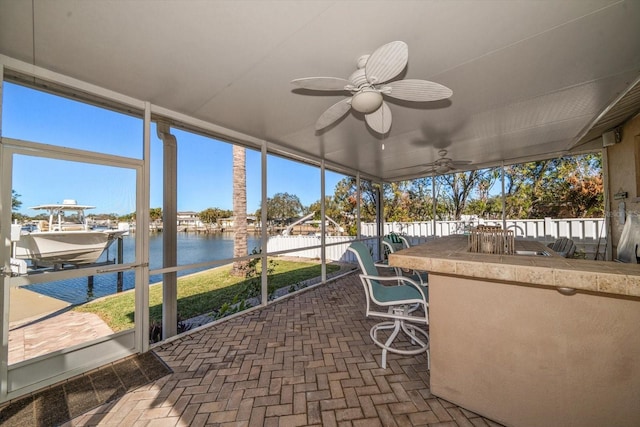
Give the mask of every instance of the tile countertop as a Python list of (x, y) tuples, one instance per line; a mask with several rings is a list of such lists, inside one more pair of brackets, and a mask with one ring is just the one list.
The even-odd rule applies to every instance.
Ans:
[[(562, 287), (601, 293), (640, 297), (640, 265), (601, 261), (569, 259), (558, 256), (504, 255), (474, 253), (468, 252), (468, 236), (459, 235), (439, 238), (429, 242), (390, 254), (388, 265), (449, 275), (492, 280), (557, 288)], [(552, 254), (551, 250), (539, 242), (515, 239), (515, 250), (544, 250)]]

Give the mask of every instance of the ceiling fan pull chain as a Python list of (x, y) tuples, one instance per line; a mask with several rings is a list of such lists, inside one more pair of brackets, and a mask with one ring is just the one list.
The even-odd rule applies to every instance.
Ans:
[[(384, 140), (386, 137), (385, 133), (384, 135), (383, 133), (383, 137), (381, 145), (381, 149), (383, 150), (385, 149)], [(382, 129), (384, 129), (384, 108), (382, 111)]]

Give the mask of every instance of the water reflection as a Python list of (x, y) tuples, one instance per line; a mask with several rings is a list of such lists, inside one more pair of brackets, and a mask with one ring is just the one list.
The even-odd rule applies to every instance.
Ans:
[[(24, 286), (27, 289), (74, 304), (80, 304), (95, 299), (134, 288), (134, 271), (100, 274), (91, 278), (87, 277)], [(233, 233), (217, 233), (213, 234), (197, 233), (177, 233), (177, 265), (184, 265), (229, 258), (233, 258)], [(150, 235), (149, 243), (150, 255), (150, 270), (162, 268), (163, 256), (162, 233), (155, 233)], [(128, 264), (135, 261), (135, 235), (123, 237), (123, 261)], [(98, 262), (115, 261), (117, 254), (117, 244), (113, 244), (100, 258)], [(247, 246), (250, 252), (255, 248), (260, 248), (260, 239), (250, 235)], [(204, 270), (207, 268), (200, 268), (181, 271), (177, 273), (178, 277)], [(162, 275), (152, 275), (149, 280), (150, 284), (162, 281)]]

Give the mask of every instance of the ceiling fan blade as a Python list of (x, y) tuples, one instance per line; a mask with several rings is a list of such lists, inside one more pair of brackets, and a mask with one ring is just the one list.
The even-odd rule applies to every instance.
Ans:
[(408, 48), (407, 44), (401, 41), (394, 41), (380, 47), (370, 55), (365, 66), (366, 78), (369, 83), (377, 84), (385, 82), (395, 77), (406, 67), (408, 60)]
[(310, 77), (308, 78), (303, 78), (292, 80), (291, 83), (299, 87), (307, 89), (316, 90), (323, 90), (330, 91), (345, 90), (345, 86), (350, 85), (349, 81), (345, 79), (330, 77)]
[(434, 101), (449, 98), (452, 94), (452, 90), (440, 84), (424, 80), (412, 79), (406, 79), (392, 82), (384, 86), (391, 88), (391, 92), (384, 93), (390, 97), (403, 100), (419, 102)]
[(472, 163), (472, 161), (453, 161), (448, 164), (451, 164), (453, 166), (461, 166), (468, 165)]
[(405, 167), (393, 169), (389, 172), (402, 171), (407, 171), (413, 169), (415, 172), (406, 172), (406, 175), (418, 176), (423, 174), (432, 175), (436, 174), (438, 169), (436, 165), (433, 162), (429, 164), (424, 164)]
[(420, 178), (432, 177), (432, 176), (436, 175), (436, 171), (432, 169), (427, 169), (429, 170), (421, 170), (414, 173), (401, 175), (397, 175), (397, 173), (394, 179), (395, 180), (398, 178), (405, 180), (408, 179), (412, 180)]
[(413, 169), (429, 167), (431, 165), (425, 164), (420, 164), (422, 165), (417, 165), (404, 167), (392, 169), (389, 171), (399, 171)]
[(346, 114), (350, 110), (351, 106), (350, 104), (351, 98), (347, 98), (342, 100), (328, 108), (319, 118), (316, 123), (315, 126), (316, 131), (320, 130), (328, 126), (336, 121)]
[(365, 115), (365, 120), (368, 126), (373, 130), (378, 133), (382, 134), (386, 134), (390, 130), (392, 119), (391, 111), (388, 106), (384, 101), (379, 109), (371, 113)]
[(423, 169), (421, 170), (416, 173), (416, 175), (420, 175), (427, 174), (428, 176), (433, 175), (437, 173), (437, 168), (433, 167), (429, 167), (431, 168)]

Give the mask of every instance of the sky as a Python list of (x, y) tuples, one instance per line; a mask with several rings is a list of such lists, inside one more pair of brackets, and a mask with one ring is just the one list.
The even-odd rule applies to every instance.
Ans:
[[(6, 82), (3, 87), (2, 114), (2, 136), (16, 139), (137, 159), (142, 159), (143, 120)], [(127, 168), (17, 154), (13, 156), (12, 185), (22, 203), (18, 212), (31, 216), (39, 213), (29, 207), (43, 204), (58, 203), (68, 199), (76, 200), (78, 204), (97, 206), (86, 214), (111, 213), (122, 215), (135, 212), (135, 170)], [(178, 211), (201, 211), (209, 207), (232, 210), (232, 144), (173, 129), (172, 133), (176, 136), (178, 149)], [(305, 207), (320, 199), (320, 169), (278, 157), (269, 155), (267, 162), (267, 197), (286, 192), (296, 195)], [(247, 149), (246, 154), (247, 188), (247, 211), (252, 215), (261, 205), (261, 152)], [(150, 208), (162, 207), (162, 143), (156, 136), (155, 124), (151, 127), (151, 175)], [(332, 194), (336, 184), (345, 176), (326, 171), (326, 195)]]

